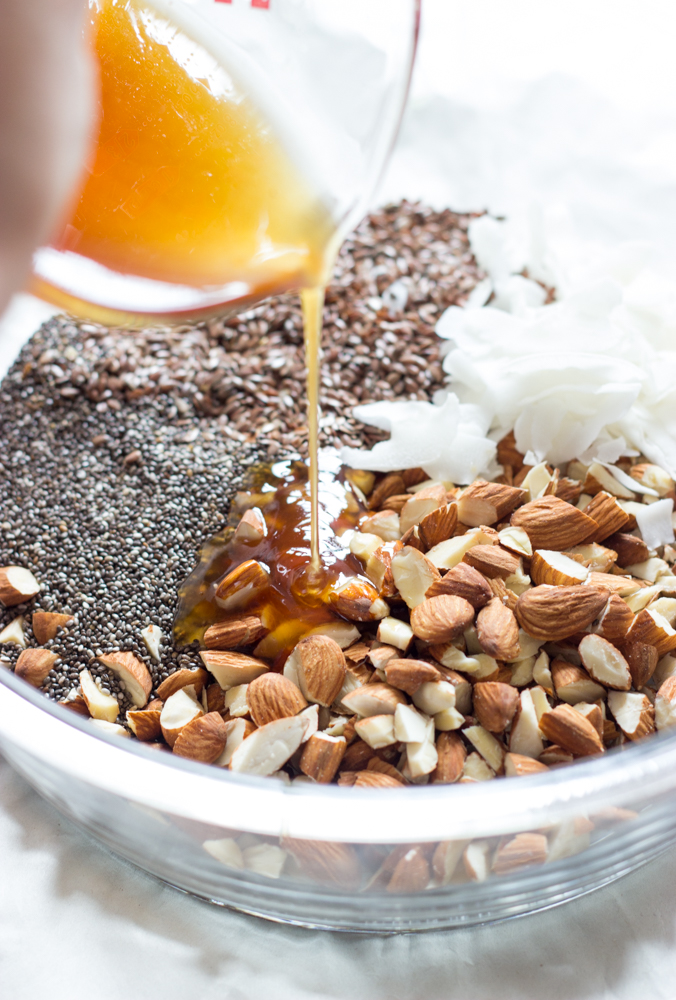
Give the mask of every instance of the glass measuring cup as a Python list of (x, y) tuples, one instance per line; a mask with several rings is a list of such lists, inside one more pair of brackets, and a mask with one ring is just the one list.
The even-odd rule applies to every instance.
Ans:
[(324, 285), (340, 240), (359, 217), (381, 173), (395, 137), (408, 90), (417, 37), (420, 0), (324, 0), (89, 0), (90, 22), (101, 82), (98, 131), (76, 203), (61, 231), (35, 255), (32, 291), (65, 309), (107, 323), (142, 324), (153, 318), (168, 322), (239, 310), (273, 293)]

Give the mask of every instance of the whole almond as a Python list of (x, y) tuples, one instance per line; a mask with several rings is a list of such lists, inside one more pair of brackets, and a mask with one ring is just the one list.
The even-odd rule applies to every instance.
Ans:
[(307, 707), (307, 702), (295, 684), (280, 674), (271, 671), (261, 675), (248, 684), (246, 691), (246, 698), (252, 718), (257, 726), (262, 726), (277, 719), (294, 716)]
[(494, 659), (503, 660), (513, 660), (519, 653), (519, 638), (517, 621), (513, 612), (498, 598), (493, 598), (478, 614), (476, 622), (477, 638), (482, 650)]
[(226, 725), (218, 712), (213, 712), (194, 719), (181, 729), (173, 745), (173, 752), (179, 756), (206, 763), (212, 763), (219, 758), (225, 747), (227, 736)]
[(473, 689), (473, 695), (474, 713), (482, 726), (491, 733), (503, 733), (514, 717), (519, 699), (518, 690), (509, 684), (493, 682), (477, 682)]
[(309, 701), (325, 706), (331, 705), (338, 695), (343, 685), (346, 674), (346, 662), (344, 653), (336, 641), (329, 637), (317, 634), (308, 636), (300, 641), (295, 648), (293, 654), (297, 664), (298, 675), (301, 691)]
[(207, 628), (204, 634), (204, 644), (207, 649), (226, 650), (254, 644), (264, 637), (268, 630), (263, 626), (260, 618), (255, 615), (249, 615), (219, 622)]
[(445, 595), (461, 597), (470, 603), (476, 610), (480, 610), (492, 599), (493, 593), (491, 587), (483, 575), (465, 561), (459, 563), (445, 574), (441, 579), (434, 582), (425, 593), (428, 598)]
[(584, 630), (597, 618), (605, 606), (610, 595), (608, 589), (589, 586), (560, 587), (547, 585), (540, 585), (522, 594), (518, 599), (515, 609), (516, 618), (520, 626), (531, 636), (554, 642)]
[(440, 643), (446, 642), (462, 634), (473, 621), (475, 612), (471, 604), (462, 598), (456, 596), (442, 595), (437, 597), (428, 598), (411, 610), (410, 621), (412, 630), (417, 637), (429, 642)]
[(436, 768), (430, 775), (430, 780), (434, 783), (456, 783), (462, 775), (464, 763), (467, 756), (467, 750), (458, 732), (449, 731), (440, 733), (436, 742), (438, 757)]
[(544, 496), (521, 507), (512, 514), (510, 524), (524, 529), (528, 535), (534, 549), (564, 550), (589, 540), (598, 529), (598, 523), (577, 508), (555, 496)]
[(406, 658), (402, 659), (396, 658), (388, 661), (385, 667), (386, 680), (388, 684), (411, 695), (415, 694), (423, 683), (440, 680), (441, 675), (434, 665), (426, 661)]
[(575, 756), (584, 756), (604, 752), (604, 747), (601, 737), (591, 722), (569, 705), (564, 704), (544, 713), (539, 720), (540, 729), (546, 739), (564, 748)]

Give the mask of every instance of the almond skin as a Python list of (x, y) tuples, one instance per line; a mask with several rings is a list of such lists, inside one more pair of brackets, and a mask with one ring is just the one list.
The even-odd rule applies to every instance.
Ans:
[(440, 733), (437, 739), (436, 744), (438, 759), (436, 767), (430, 776), (430, 780), (435, 783), (456, 783), (462, 775), (464, 763), (467, 756), (467, 750), (458, 732), (449, 731)]
[(316, 634), (309, 636), (299, 642), (293, 651), (298, 663), (298, 673), (302, 692), (309, 701), (325, 706), (331, 705), (342, 688), (346, 674), (346, 662), (344, 653), (338, 644), (330, 637)]
[(307, 702), (295, 684), (280, 674), (269, 672), (261, 675), (248, 684), (246, 691), (246, 698), (252, 718), (256, 725), (260, 727), (277, 719), (296, 715), (307, 706)]
[(330, 884), (348, 888), (355, 888), (360, 880), (360, 867), (355, 850), (350, 844), (295, 839), (286, 837), (281, 839), (280, 846), (291, 853), (295, 858), (304, 874), (321, 884)]
[(618, 532), (605, 539), (604, 544), (610, 548), (617, 552), (617, 565), (622, 568), (646, 561), (650, 556), (650, 550), (643, 540), (633, 535)]
[(514, 776), (523, 776), (536, 773), (540, 773), (549, 770), (547, 765), (530, 757), (513, 753), (507, 753), (505, 757), (505, 775), (509, 777)]
[(522, 527), (528, 535), (534, 549), (564, 550), (589, 540), (598, 529), (597, 522), (575, 507), (555, 496), (545, 496), (539, 499), (529, 502), (512, 514), (510, 523), (514, 526)]
[(204, 643), (206, 649), (228, 650), (255, 644), (266, 635), (268, 630), (263, 626), (259, 617), (255, 615), (249, 615), (216, 623), (205, 630)]
[(247, 560), (229, 572), (218, 585), (215, 594), (215, 600), (218, 605), (228, 611), (232, 612), (249, 607), (261, 598), (269, 584), (269, 573), (266, 567), (256, 560)]
[(475, 545), (463, 556), (463, 562), (468, 564), (489, 579), (497, 577), (505, 579), (519, 570), (520, 560), (514, 555), (497, 545)]
[(46, 649), (28, 648), (21, 652), (16, 663), (15, 674), (37, 688), (41, 687), (50, 671), (59, 658), (57, 654)]
[(140, 710), (134, 710), (128, 711), (126, 717), (129, 725), (133, 732), (140, 741), (149, 742), (159, 739), (162, 735), (160, 721), (161, 709), (146, 709)]
[(392, 473), (387, 475), (376, 484), (369, 498), (369, 509), (374, 511), (379, 509), (388, 497), (406, 493), (406, 484), (404, 479), (400, 473)]
[(543, 714), (540, 719), (540, 728), (546, 739), (564, 748), (575, 756), (584, 756), (604, 752), (604, 746), (599, 734), (591, 722), (569, 705), (560, 705), (550, 711)]
[(493, 861), (492, 870), (496, 875), (506, 874), (527, 865), (542, 864), (547, 860), (548, 843), (545, 835), (530, 832), (518, 834), (506, 843), (500, 845)]
[(474, 713), (482, 727), (492, 733), (502, 733), (509, 724), (514, 716), (519, 700), (519, 694), (517, 689), (508, 684), (496, 682), (478, 682), (474, 685), (473, 694)]
[(434, 582), (426, 592), (428, 598), (445, 595), (461, 597), (470, 603), (478, 611), (493, 598), (493, 592), (485, 577), (474, 567), (463, 561), (454, 567), (439, 580)]
[(660, 657), (676, 649), (676, 635), (669, 635), (651, 616), (648, 609), (644, 609), (637, 614), (626, 636), (626, 641), (638, 641), (655, 646)]
[(361, 622), (375, 621), (388, 615), (389, 609), (372, 583), (365, 579), (355, 577), (330, 594), (330, 601), (332, 606), (337, 613), (350, 621)]
[(207, 763), (213, 763), (222, 753), (225, 748), (227, 733), (226, 725), (219, 713), (213, 712), (194, 719), (181, 729), (174, 743), (173, 752), (179, 756)]
[(547, 585), (540, 585), (522, 594), (518, 599), (515, 609), (516, 618), (521, 628), (533, 637), (554, 642), (584, 630), (596, 619), (605, 606), (610, 595), (608, 589), (589, 586), (560, 587)]
[(461, 522), (471, 527), (477, 527), (483, 525), (492, 525), (506, 518), (528, 495), (526, 491), (511, 486), (479, 480), (473, 483), (465, 489), (458, 502), (458, 517)]
[(596, 629), (598, 634), (612, 643), (620, 643), (625, 639), (626, 635), (634, 620), (634, 614), (621, 597), (616, 594), (611, 594), (607, 604), (599, 617)]
[(441, 675), (434, 665), (426, 661), (411, 659), (395, 659), (389, 661), (385, 667), (387, 683), (396, 688), (410, 695), (414, 695), (423, 683), (436, 681), (441, 679)]
[(323, 734), (318, 733), (311, 736), (306, 743), (299, 764), (301, 771), (318, 783), (328, 783), (332, 781), (336, 774), (346, 751), (347, 745), (345, 738), (334, 739), (328, 738)]
[(156, 692), (156, 696), (164, 702), (173, 694), (180, 689), (190, 685), (194, 686), (196, 695), (199, 697), (205, 684), (208, 682), (208, 676), (207, 671), (201, 668), (192, 669), (182, 668), (172, 674), (161, 683)]
[(41, 611), (37, 611), (32, 614), (31, 625), (36, 640), (40, 645), (44, 645), (56, 637), (59, 628), (65, 627), (72, 620), (72, 616), (65, 614), (61, 614)]
[(591, 534), (588, 541), (602, 542), (610, 536), (622, 530), (628, 524), (630, 517), (619, 504), (617, 498), (604, 491), (600, 491), (592, 499), (585, 509), (585, 514), (597, 522), (598, 527), (595, 533)]
[(418, 527), (418, 535), (425, 549), (429, 549), (453, 536), (458, 519), (457, 504), (451, 503), (442, 506), (432, 511), (420, 520)]
[(431, 876), (429, 864), (421, 848), (417, 847), (412, 847), (398, 860), (386, 888), (386, 892), (395, 893), (420, 892), (426, 888)]
[(638, 690), (644, 687), (651, 679), (657, 667), (659, 655), (655, 646), (638, 641), (628, 641), (623, 644), (622, 651), (627, 661), (631, 675), (633, 687)]
[(462, 598), (454, 596), (443, 595), (437, 597), (427, 598), (420, 604), (411, 610), (410, 623), (415, 636), (425, 641), (437, 643), (443, 643), (451, 640), (464, 632), (474, 619), (474, 609), (470, 603)]
[(518, 655), (519, 647), (518, 625), (514, 613), (498, 598), (494, 598), (479, 613), (476, 621), (477, 637), (482, 650), (490, 656), (499, 660), (512, 660)]

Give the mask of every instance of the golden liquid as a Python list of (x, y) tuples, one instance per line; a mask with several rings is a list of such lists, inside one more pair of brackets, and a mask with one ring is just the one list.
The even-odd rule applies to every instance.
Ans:
[(202, 640), (205, 628), (232, 616), (216, 605), (214, 598), (218, 583), (231, 570), (246, 560), (255, 559), (265, 564), (271, 573), (270, 586), (260, 601), (245, 610), (258, 612), (270, 631), (258, 653), (271, 659), (274, 667), (280, 668), (297, 641), (312, 628), (338, 619), (328, 607), (328, 595), (333, 586), (360, 573), (362, 568), (358, 559), (342, 546), (337, 534), (356, 525), (364, 510), (337, 467), (318, 471), (317, 514), (319, 547), (323, 578), (319, 586), (308, 585), (307, 571), (311, 547), (311, 523), (313, 516), (308, 479), (308, 468), (304, 463), (287, 461), (251, 469), (247, 486), (250, 506), (260, 506), (267, 524), (267, 536), (256, 544), (235, 541), (234, 531), (242, 512), (241, 508), (233, 511), (228, 528), (206, 542), (200, 552), (199, 563), (180, 589), (174, 636), (178, 646)]
[[(99, 139), (72, 217), (52, 246), (76, 254), (121, 274), (199, 288), (241, 283), (240, 300), (253, 301), (291, 289), (301, 289), (308, 375), (309, 501), (303, 466), (295, 465), (279, 478), (258, 470), (259, 489), (278, 489), (275, 500), (264, 507), (270, 533), (255, 554), (249, 546), (233, 544), (229, 533), (211, 540), (202, 552), (200, 564), (183, 587), (177, 625), (179, 642), (200, 638), (206, 626), (224, 617), (212, 600), (216, 580), (244, 559), (260, 558), (274, 573), (266, 624), (281, 635), (280, 651), (310, 627), (335, 618), (322, 604), (322, 596), (341, 574), (353, 576), (360, 564), (332, 541), (320, 551), (321, 521), (330, 507), (334, 523), (346, 528), (356, 523), (357, 501), (345, 501), (345, 487), (334, 479), (325, 483), (325, 506), (320, 505), (318, 459), (319, 351), (325, 282), (335, 251), (335, 227), (324, 205), (248, 95), (206, 51), (139, 0), (89, 0), (92, 40), (100, 76)], [(338, 512), (332, 489), (337, 488), (343, 505)], [(77, 301), (69, 298), (66, 304), (77, 311)], [(325, 535), (333, 537), (333, 529), (325, 523)]]
[(75, 253), (123, 274), (198, 287), (241, 283), (248, 289), (247, 299), (325, 283), (327, 252), (334, 228), (327, 211), (253, 102), (205, 50), (139, 0), (90, 0), (91, 31), (100, 77), (100, 120), (97, 146), (72, 217), (52, 246)]

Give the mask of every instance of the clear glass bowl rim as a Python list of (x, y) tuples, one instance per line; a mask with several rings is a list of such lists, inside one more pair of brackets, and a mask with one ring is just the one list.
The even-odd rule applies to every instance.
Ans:
[(665, 733), (596, 758), (533, 776), (460, 785), (435, 784), (399, 790), (357, 789), (300, 782), (288, 785), (279, 780), (244, 775), (186, 760), (148, 747), (139, 742), (99, 731), (87, 720), (53, 702), (5, 668), (0, 673), (0, 744), (17, 747), (55, 769), (111, 794), (195, 822), (271, 836), (358, 843), (409, 843), (493, 836), (534, 829), (617, 806), (632, 808), (651, 801), (676, 789), (676, 736)]

